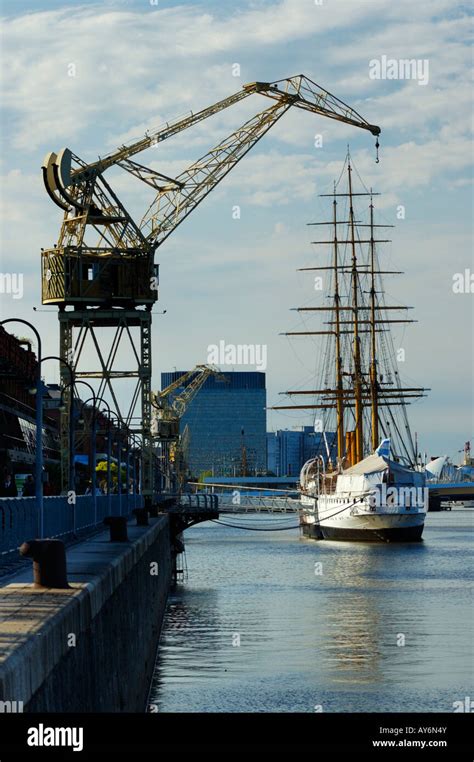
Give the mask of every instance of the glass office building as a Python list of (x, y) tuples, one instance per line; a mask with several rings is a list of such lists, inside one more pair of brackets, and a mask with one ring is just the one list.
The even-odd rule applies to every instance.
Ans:
[(298, 430), (280, 430), (267, 434), (267, 454), (268, 472), (277, 476), (298, 476), (302, 467), (306, 461), (320, 454), (327, 461), (327, 447), (333, 459), (336, 443), (336, 435), (331, 432), (326, 432), (326, 443), (324, 440), (323, 433), (315, 432), (312, 426), (305, 426)]
[[(192, 475), (197, 478), (202, 472), (209, 472), (213, 475), (232, 476), (242, 475), (244, 470), (250, 475), (265, 475), (266, 469), (266, 401), (265, 372), (224, 372), (224, 380), (209, 377), (190, 403), (181, 420), (180, 429), (182, 433), (187, 424), (190, 435), (187, 461)], [(161, 373), (161, 389), (165, 388), (178, 379), (185, 371)], [(180, 388), (174, 394), (180, 394)]]

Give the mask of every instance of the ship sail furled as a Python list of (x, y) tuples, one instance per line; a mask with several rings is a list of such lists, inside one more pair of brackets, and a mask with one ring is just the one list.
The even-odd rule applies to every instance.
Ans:
[[(390, 241), (379, 233), (392, 225), (378, 224), (375, 220), (377, 194), (364, 187), (348, 152), (340, 177), (331, 194), (321, 195), (332, 200), (332, 213), (328, 221), (308, 223), (317, 229), (326, 231), (313, 243), (317, 258), (315, 266), (299, 268), (303, 271), (321, 272), (329, 281), (329, 303), (298, 307), (297, 312), (323, 317), (323, 325), (314, 330), (295, 330), (283, 335), (323, 337), (324, 349), (319, 354), (321, 361), (315, 389), (294, 389), (283, 393), (292, 398), (305, 398), (305, 404), (274, 405), (275, 410), (313, 410), (315, 419), (320, 421), (319, 431), (336, 432), (335, 445), (328, 464), (328, 469), (339, 470), (351, 467), (376, 451), (382, 439), (390, 439), (391, 457), (415, 468), (417, 460), (416, 446), (411, 433), (406, 409), (413, 399), (421, 398), (428, 389), (403, 385), (398, 370), (400, 364), (390, 330), (393, 325), (417, 322), (407, 318), (408, 306), (386, 302), (383, 279), (387, 275), (399, 275), (400, 271), (388, 270), (383, 267), (384, 244)], [(354, 172), (362, 188), (354, 189)], [(320, 261), (323, 252), (329, 253), (329, 261)], [(327, 297), (327, 288), (322, 294)]]

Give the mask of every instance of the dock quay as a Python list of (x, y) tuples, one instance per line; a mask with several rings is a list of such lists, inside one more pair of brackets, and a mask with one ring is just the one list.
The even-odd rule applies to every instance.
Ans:
[[(217, 499), (204, 496), (181, 505), (175, 496), (155, 496), (150, 517), (122, 515), (126, 528), (127, 541), (112, 541), (100, 510), (93, 525), (93, 497), (82, 497), (80, 526), (95, 532), (80, 540), (72, 541), (71, 512), (64, 511), (63, 498), (46, 498), (49, 538), (66, 539), (66, 569), (68, 588), (62, 589), (35, 585), (32, 564), (24, 560), (14, 571), (8, 571), (13, 557), (19, 558), (18, 545), (33, 536), (36, 523), (35, 498), (0, 499), (0, 567), (4, 569), (0, 590), (0, 702), (5, 711), (14, 711), (19, 705), (24, 712), (144, 712), (169, 591), (176, 576), (177, 557), (184, 547), (180, 536), (187, 527), (217, 516)], [(133, 500), (128, 506), (141, 505), (141, 500)]]

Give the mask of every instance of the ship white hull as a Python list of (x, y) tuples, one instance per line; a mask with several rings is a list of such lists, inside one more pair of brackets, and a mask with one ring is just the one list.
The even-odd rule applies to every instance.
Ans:
[(362, 504), (359, 509), (352, 504), (334, 502), (326, 509), (322, 506), (317, 507), (315, 498), (306, 498), (303, 504), (308, 510), (302, 513), (300, 523), (304, 535), (316, 539), (388, 542), (394, 541), (398, 542), (417, 541), (421, 539), (426, 515), (425, 510), (403, 509), (388, 512), (373, 510)]
[(321, 478), (321, 474), (314, 475), (313, 461), (309, 461), (303, 468), (300, 476), (302, 513), (300, 523), (305, 535), (321, 539), (377, 541), (416, 541), (421, 539), (430, 496), (425, 485), (426, 476), (376, 453), (367, 457), (347, 470)]

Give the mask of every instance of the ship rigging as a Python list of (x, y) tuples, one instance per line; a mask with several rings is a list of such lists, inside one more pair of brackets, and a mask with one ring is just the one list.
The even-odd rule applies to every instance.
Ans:
[[(292, 389), (283, 393), (290, 397), (312, 397), (303, 404), (275, 405), (274, 410), (315, 410), (315, 431), (336, 432), (335, 443), (328, 460), (328, 467), (336, 470), (352, 467), (377, 448), (382, 438), (390, 439), (395, 459), (415, 468), (417, 461), (416, 443), (411, 433), (406, 409), (412, 400), (422, 398), (428, 390), (422, 387), (403, 385), (398, 370), (399, 364), (404, 358), (404, 349), (396, 350), (390, 329), (394, 325), (405, 325), (416, 321), (407, 317), (409, 306), (386, 303), (382, 276), (402, 274), (397, 270), (386, 269), (381, 265), (382, 245), (391, 242), (386, 237), (378, 237), (381, 230), (394, 226), (375, 222), (375, 201), (379, 194), (364, 186), (354, 166), (348, 151), (339, 180), (334, 183), (333, 192), (320, 197), (332, 199), (332, 215), (328, 221), (308, 223), (318, 229), (329, 229), (329, 235), (312, 242), (319, 258), (321, 247), (330, 249), (330, 261), (299, 270), (324, 273), (328, 281), (330, 305), (304, 306), (296, 308), (297, 313), (323, 314), (327, 317), (322, 330), (291, 330), (283, 336), (325, 336), (325, 341), (316, 389)], [(362, 209), (355, 212), (355, 200), (368, 200), (365, 218), (359, 219)], [(360, 180), (363, 190), (354, 190), (354, 172)]]

